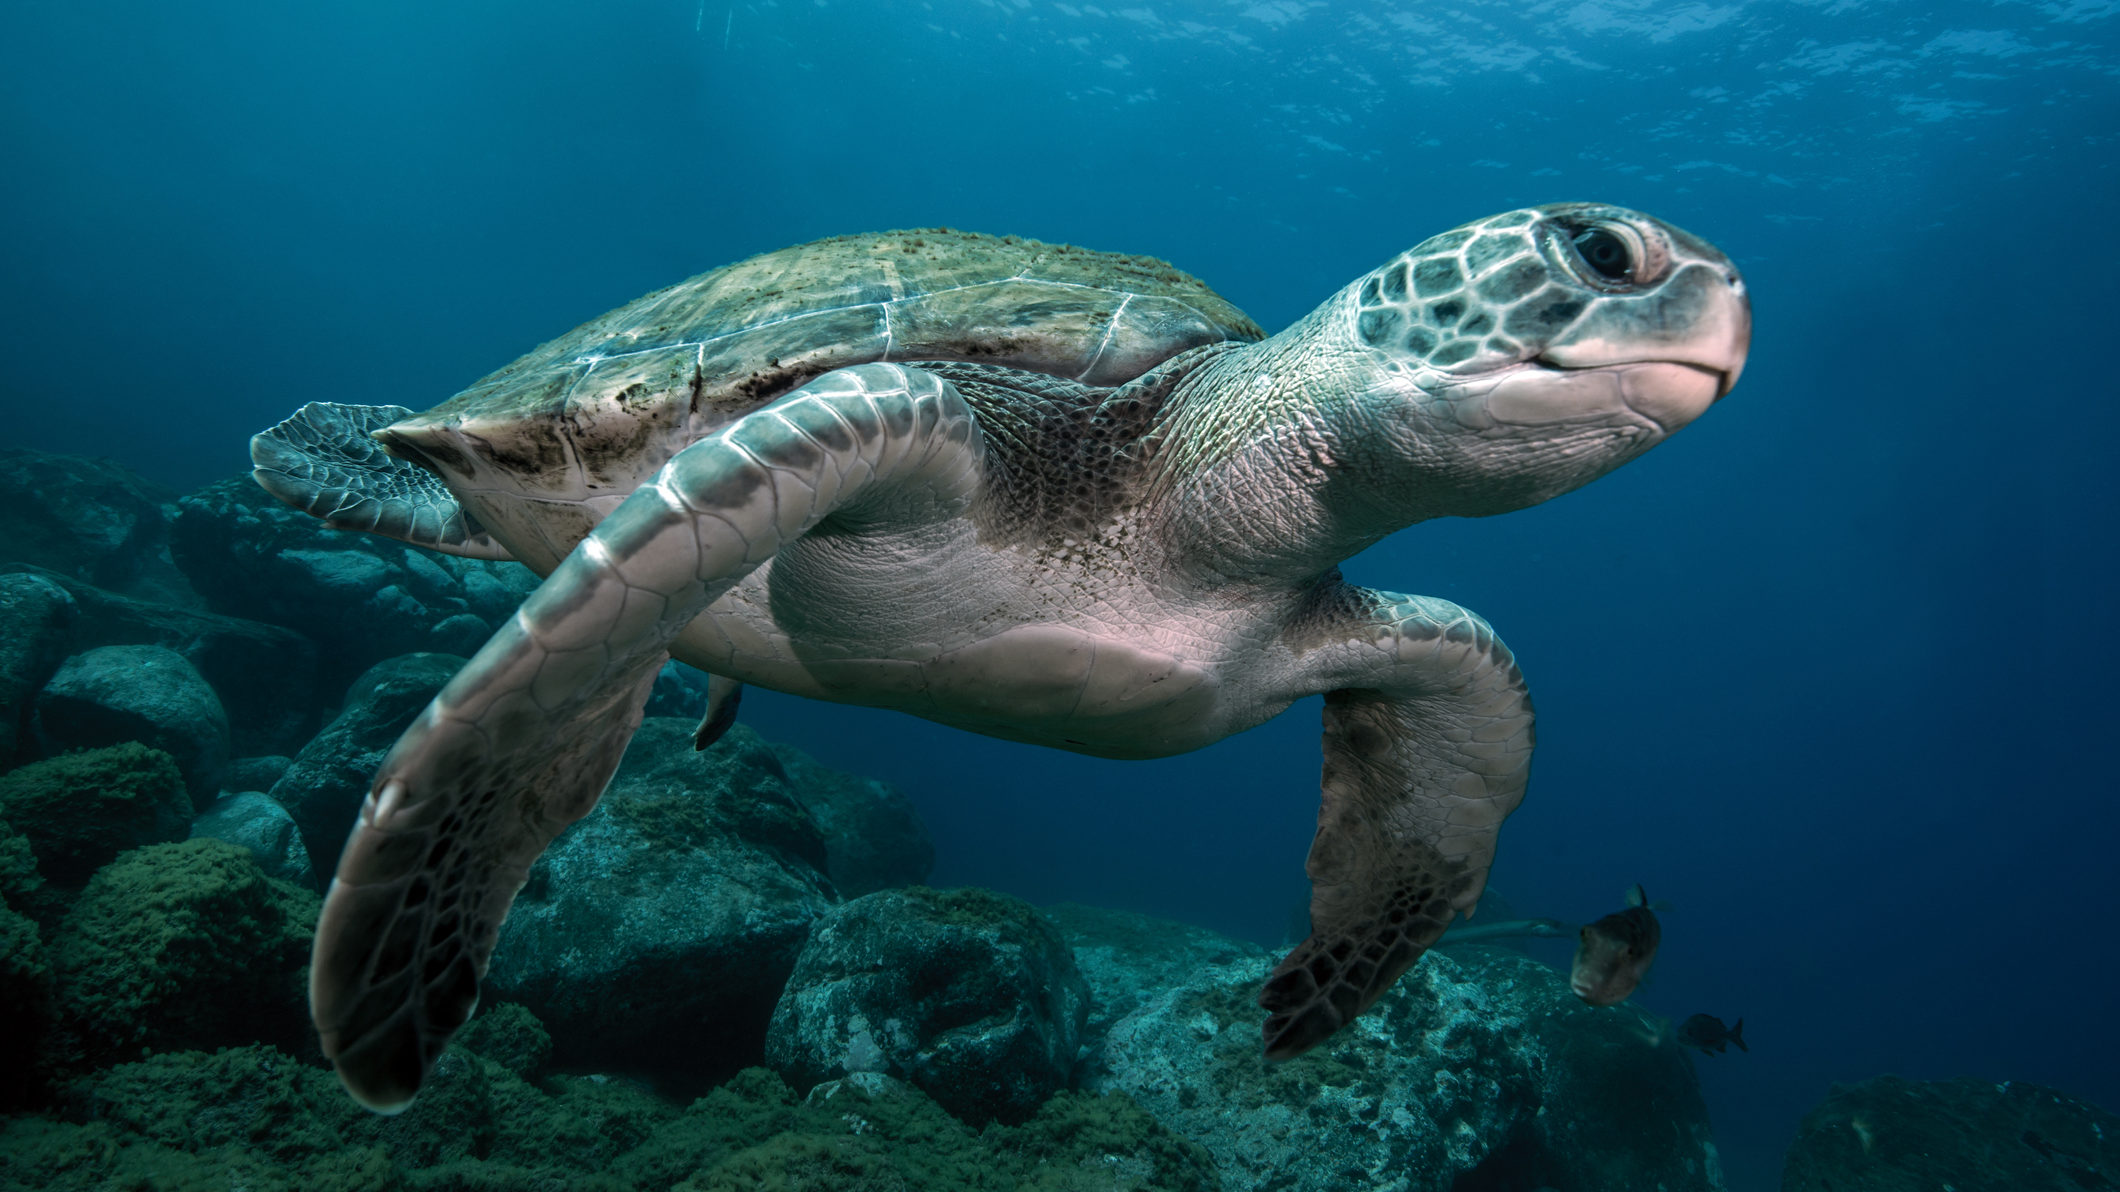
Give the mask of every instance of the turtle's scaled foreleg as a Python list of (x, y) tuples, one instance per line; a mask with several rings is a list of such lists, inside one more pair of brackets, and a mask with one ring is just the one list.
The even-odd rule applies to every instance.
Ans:
[(1458, 912), (1471, 913), (1485, 885), (1501, 821), (1522, 801), (1534, 738), (1532, 705), (1513, 657), (1482, 619), (1446, 601), (1348, 589), (1354, 611), (1343, 616), (1344, 644), (1322, 651), (1318, 674), (1326, 680), (1321, 811), (1306, 868), (1313, 883), (1311, 935), (1277, 966), (1257, 999), (1270, 1015), (1263, 1028), (1266, 1055), (1281, 1060), (1310, 1050), (1369, 1007), (1438, 940)]
[(681, 451), (591, 533), (433, 701), (385, 757), (341, 859), (320, 919), (311, 973), (312, 1012), (325, 1053), (356, 1100), (385, 1113), (407, 1106), (450, 1036), (470, 1015), (502, 921), (536, 857), (559, 831), (594, 807), (634, 731), (668, 644), (718, 596), (792, 540), (835, 513), (862, 525), (893, 526), (955, 516), (970, 502), (982, 473), (982, 439), (957, 391), (929, 374), (888, 364), (833, 372)]

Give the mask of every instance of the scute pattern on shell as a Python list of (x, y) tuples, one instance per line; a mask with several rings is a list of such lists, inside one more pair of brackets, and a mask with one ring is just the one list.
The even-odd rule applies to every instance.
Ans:
[(885, 360), (956, 360), (1004, 365), (1103, 386), (1122, 384), (1176, 354), (1202, 344), (1263, 339), (1262, 329), (1201, 282), (1158, 259), (941, 228), (835, 237), (756, 256), (644, 296), (539, 347), (429, 411), (399, 422), (387, 435), (393, 449), (453, 477), (563, 500), (632, 489), (684, 444), (832, 369)]

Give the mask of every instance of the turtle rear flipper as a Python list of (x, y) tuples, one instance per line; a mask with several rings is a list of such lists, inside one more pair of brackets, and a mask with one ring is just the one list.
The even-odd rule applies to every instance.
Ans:
[(413, 411), (401, 406), (366, 406), (313, 402), (251, 440), (254, 479), (276, 498), (337, 528), (366, 531), (454, 555), (500, 560), (513, 558), (461, 505), (441, 480), (420, 466), (390, 455), (371, 433), (412, 416)]

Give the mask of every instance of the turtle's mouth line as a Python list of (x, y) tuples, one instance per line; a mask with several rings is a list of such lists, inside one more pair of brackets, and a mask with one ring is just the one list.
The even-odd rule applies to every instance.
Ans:
[(1544, 356), (1534, 357), (1532, 363), (1557, 372), (1589, 372), (1601, 370), (1618, 370), (1644, 365), (1669, 365), (1697, 372), (1716, 381), (1714, 399), (1718, 400), (1729, 393), (1736, 383), (1736, 370), (1719, 368), (1694, 361), (1650, 358), (1620, 361), (1605, 361), (1594, 364), (1572, 365), (1563, 364)]

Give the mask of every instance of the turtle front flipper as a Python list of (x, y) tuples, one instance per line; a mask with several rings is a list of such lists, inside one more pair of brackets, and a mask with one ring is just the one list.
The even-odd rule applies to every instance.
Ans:
[(406, 407), (312, 402), (275, 426), (251, 438), (255, 480), (280, 501), (315, 516), (335, 528), (366, 531), (454, 555), (497, 560), (510, 560), (511, 554), (479, 525), (438, 477), (417, 464), (392, 456), (371, 434), (413, 415)]
[(721, 593), (829, 515), (867, 526), (912, 525), (956, 516), (969, 504), (983, 473), (983, 440), (957, 391), (932, 375), (888, 364), (832, 372), (681, 451), (594, 530), (431, 703), (385, 757), (342, 856), (319, 923), (311, 974), (312, 1013), (325, 1051), (356, 1100), (385, 1113), (408, 1105), (450, 1036), (470, 1015), (502, 921), (537, 856), (564, 827), (592, 810), (619, 761), (670, 642)]
[(1306, 867), (1313, 884), (1310, 936), (1278, 965), (1257, 999), (1270, 1016), (1262, 1028), (1268, 1058), (1287, 1059), (1313, 1048), (1372, 1004), (1437, 941), (1458, 912), (1470, 913), (1484, 888), (1501, 822), (1522, 800), (1533, 744), (1532, 705), (1513, 657), (1482, 619), (1447, 601), (1345, 589), (1363, 613), (1346, 618), (1344, 644), (1323, 651), (1316, 674), (1325, 680), (1323, 803)]

